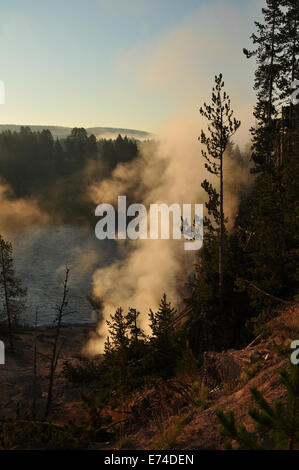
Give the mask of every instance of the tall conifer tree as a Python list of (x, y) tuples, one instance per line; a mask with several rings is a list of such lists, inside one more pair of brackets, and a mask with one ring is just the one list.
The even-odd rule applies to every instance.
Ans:
[(257, 32), (252, 34), (251, 38), (254, 46), (257, 47), (252, 51), (243, 48), (244, 54), (249, 58), (255, 56), (258, 66), (255, 72), (255, 79), (254, 88), (257, 92), (257, 102), (254, 109), (254, 116), (258, 124), (251, 129), (253, 140), (253, 159), (258, 166), (256, 170), (272, 168), (274, 162), (273, 145), (276, 129), (273, 119), (277, 116), (277, 110), (276, 106), (279, 95), (277, 86), (280, 81), (282, 68), (281, 59), (283, 48), (281, 41), (281, 30), (283, 22), (283, 14), (281, 10), (282, 0), (266, 0), (267, 7), (262, 9), (264, 19), (263, 23), (255, 22), (257, 28)]
[[(231, 108), (230, 98), (224, 90), (224, 83), (222, 79), (222, 74), (215, 76), (215, 85), (212, 92), (212, 104), (208, 105), (204, 102), (204, 107), (200, 109), (200, 114), (209, 121), (208, 129), (209, 135), (208, 137), (202, 129), (200, 141), (207, 149), (202, 151), (202, 155), (207, 162), (205, 166), (210, 173), (218, 177), (220, 181), (219, 188), (219, 192), (211, 183), (206, 180), (202, 183), (202, 186), (209, 196), (209, 200), (206, 206), (210, 215), (212, 215), (218, 228), (219, 238), (219, 287), (220, 311), (222, 314), (223, 308), (223, 278), (225, 225), (224, 212), (223, 171), (223, 156), (230, 139), (240, 126), (240, 121), (233, 117), (233, 111)], [(210, 230), (214, 223), (208, 222)]]

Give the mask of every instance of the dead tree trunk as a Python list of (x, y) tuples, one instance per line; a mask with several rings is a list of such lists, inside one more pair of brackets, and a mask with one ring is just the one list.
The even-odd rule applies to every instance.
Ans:
[(47, 418), (49, 414), (52, 402), (54, 381), (57, 364), (61, 350), (59, 347), (59, 341), (61, 325), (67, 303), (68, 287), (69, 269), (66, 265), (63, 293), (62, 299), (61, 303), (57, 307), (56, 328), (53, 345), (50, 369), (49, 384), (47, 399), (45, 414), (45, 418)]

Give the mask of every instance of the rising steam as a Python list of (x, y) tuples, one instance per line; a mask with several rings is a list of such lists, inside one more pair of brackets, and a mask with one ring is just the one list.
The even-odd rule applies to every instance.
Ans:
[[(95, 205), (105, 202), (116, 204), (117, 195), (130, 195), (134, 202), (142, 203), (147, 207), (152, 203), (206, 203), (206, 195), (201, 188), (201, 183), (206, 176), (218, 188), (219, 182), (206, 174), (197, 136), (205, 125), (200, 119), (197, 107), (210, 98), (214, 74), (223, 73), (226, 89), (231, 97), (236, 116), (243, 124), (235, 137), (237, 144), (244, 146), (249, 140), (249, 129), (252, 124), (251, 109), (255, 99), (254, 94), (251, 90), (252, 72), (249, 62), (243, 59), (240, 44), (247, 44), (249, 35), (248, 17), (256, 15), (260, 0), (255, 0), (239, 8), (226, 2), (216, 0), (202, 5), (189, 17), (184, 18), (181, 24), (169, 30), (150, 44), (137, 45), (129, 50), (121, 50), (116, 59), (119, 76), (134, 69), (138, 87), (146, 94), (151, 96), (158, 113), (162, 102), (168, 102), (175, 107), (175, 118), (166, 119), (168, 123), (153, 131), (159, 138), (159, 145), (150, 147), (143, 143), (140, 148), (141, 156), (137, 162), (117, 166), (111, 178), (92, 188), (91, 196)], [(94, 295), (104, 299), (104, 320), (120, 306), (124, 308), (135, 307), (142, 312), (142, 326), (146, 328), (148, 309), (157, 307), (161, 295), (166, 292), (172, 302), (179, 304), (182, 298), (180, 278), (187, 278), (188, 271), (193, 269), (193, 255), (184, 251), (179, 242), (162, 240), (139, 240), (130, 242), (121, 242), (123, 257), (110, 266), (96, 271), (93, 277), (93, 287)], [(248, 166), (226, 156), (224, 167), (225, 194), (224, 203), (225, 214), (229, 217), (230, 226), (235, 217), (241, 190), (248, 181)], [(98, 326), (97, 333), (89, 342), (87, 349), (90, 354), (101, 352), (106, 332), (105, 322), (101, 321)]]
[(0, 183), (0, 205), (1, 209), (0, 214), (0, 234), (6, 237), (10, 237), (11, 234), (21, 230), (27, 226), (36, 225), (40, 226), (50, 222), (50, 217), (41, 210), (37, 201), (32, 198), (15, 198), (11, 189), (6, 183)]
[[(95, 205), (103, 202), (111, 203), (116, 207), (118, 195), (128, 195), (134, 202), (143, 204), (148, 208), (151, 203), (205, 203), (206, 194), (201, 187), (201, 182), (207, 176), (197, 137), (200, 129), (199, 122), (194, 115), (185, 114), (170, 123), (161, 130), (159, 144), (140, 143), (140, 156), (137, 161), (118, 165), (110, 178), (91, 188), (91, 196)], [(164, 292), (168, 295), (169, 300), (177, 306), (181, 306), (183, 295), (183, 279), (187, 280), (188, 272), (192, 271), (195, 253), (183, 251), (183, 241), (171, 240), (149, 240), (119, 241), (121, 257), (111, 265), (96, 270), (93, 277), (93, 295), (103, 300), (103, 316), (97, 328), (97, 332), (90, 340), (86, 349), (89, 354), (101, 353), (107, 334), (106, 320), (120, 306), (126, 310), (132, 306), (141, 312), (141, 325), (148, 333), (148, 308), (156, 309)], [(236, 211), (239, 195), (240, 181), (245, 180), (248, 173), (247, 169), (237, 164), (227, 154), (226, 163), (226, 188), (230, 190), (225, 201), (226, 214), (233, 218)], [(218, 181), (214, 178), (214, 184), (219, 185)]]

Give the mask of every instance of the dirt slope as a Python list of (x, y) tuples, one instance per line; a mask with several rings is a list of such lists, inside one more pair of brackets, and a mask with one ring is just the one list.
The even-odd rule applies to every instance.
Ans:
[[(299, 314), (298, 307), (292, 306), (283, 309), (277, 317), (269, 323), (266, 334), (257, 338), (254, 343), (241, 350), (231, 350), (220, 353), (207, 352), (204, 357), (202, 370), (194, 377), (178, 377), (166, 382), (161, 381), (155, 388), (145, 391), (140, 391), (129, 397), (112, 414), (114, 422), (125, 421), (116, 428), (116, 438), (113, 442), (101, 443), (90, 443), (90, 449), (133, 449), (223, 449), (224, 440), (219, 434), (220, 425), (215, 415), (215, 409), (231, 410), (235, 412), (236, 421), (244, 423), (251, 432), (255, 426), (248, 415), (248, 407), (253, 404), (249, 388), (254, 384), (272, 404), (277, 399), (286, 401), (285, 388), (279, 383), (279, 368), (288, 366), (291, 340), (299, 339)], [(0, 365), (0, 416), (10, 414), (17, 402), (30, 409), (32, 398), (33, 371), (32, 367), (34, 331), (29, 329), (17, 335), (16, 348), (18, 353), (13, 357), (7, 354), (5, 366)], [(70, 384), (62, 373), (64, 359), (75, 363), (81, 356), (81, 352), (92, 328), (92, 325), (65, 325), (61, 330), (65, 341), (61, 359), (58, 363), (54, 402), (50, 418), (54, 423), (63, 424), (70, 419), (77, 420), (82, 412), (82, 407), (78, 392), (81, 387)], [(38, 349), (39, 353), (38, 372), (39, 378), (38, 417), (43, 415), (48, 381), (49, 361), (54, 331), (52, 327), (41, 327), (38, 332)]]

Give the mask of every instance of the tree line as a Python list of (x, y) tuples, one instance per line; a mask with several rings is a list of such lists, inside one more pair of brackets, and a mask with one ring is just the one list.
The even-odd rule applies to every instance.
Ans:
[(201, 133), (200, 139), (204, 147), (203, 154), (208, 172), (218, 176), (219, 185), (214, 186), (206, 179), (201, 184), (209, 196), (206, 204), (207, 216), (204, 222), (205, 242), (198, 256), (196, 275), (191, 294), (186, 300), (191, 310), (189, 318), (191, 343), (198, 354), (208, 349), (219, 350), (231, 347), (240, 347), (262, 328), (276, 306), (292, 301), (298, 294), (298, 194), (295, 176), (298, 172), (298, 105), (291, 104), (292, 81), (299, 76), (298, 55), (298, 1), (276, 0), (267, 0), (266, 7), (262, 9), (263, 22), (255, 22), (257, 31), (251, 37), (255, 49), (243, 51), (248, 58), (255, 57), (257, 62), (254, 87), (257, 93), (257, 100), (254, 110), (256, 125), (252, 128), (251, 171), (255, 176), (251, 189), (241, 193), (237, 216), (232, 230), (228, 230), (226, 217), (223, 211), (223, 198), (230, 198), (229, 193), (224, 194), (223, 181), (226, 177), (223, 171), (223, 159), (227, 158), (227, 150), (230, 144), (230, 138), (241, 124), (233, 115), (229, 98), (225, 90), (222, 75), (216, 76), (210, 105), (205, 103), (200, 112), (208, 121), (208, 134)]
[[(91, 220), (94, 210), (86, 195), (86, 188), (100, 179), (108, 176), (119, 162), (128, 162), (138, 156), (138, 142), (120, 135), (115, 139), (103, 139), (97, 140), (94, 135), (88, 135), (84, 128), (74, 128), (68, 137), (63, 139), (54, 139), (50, 131), (45, 129), (40, 132), (34, 132), (28, 127), (21, 127), (19, 132), (6, 131), (0, 132), (0, 174), (1, 182), (8, 185), (10, 189), (8, 197), (15, 198), (36, 198), (41, 209), (55, 218), (55, 213), (58, 223), (70, 222), (79, 219), (84, 222)], [(88, 171), (89, 166), (93, 171)]]

